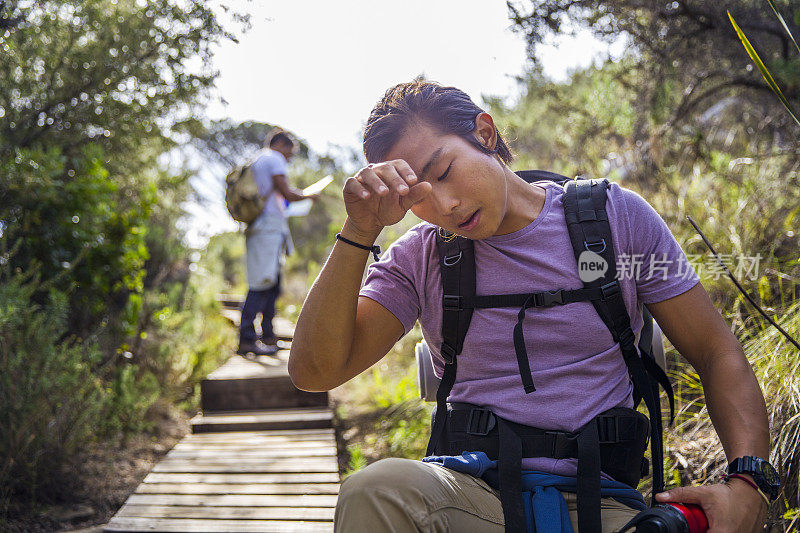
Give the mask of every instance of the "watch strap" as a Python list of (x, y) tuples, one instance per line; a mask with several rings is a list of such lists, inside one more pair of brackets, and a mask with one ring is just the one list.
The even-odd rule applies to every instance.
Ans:
[[(726, 479), (729, 477), (740, 477), (736, 474), (747, 474), (753, 477), (754, 484), (762, 495), (767, 497), (768, 501), (773, 501), (778, 497), (779, 488), (769, 483), (763, 471), (764, 465), (773, 471), (775, 470), (768, 461), (762, 458), (753, 456), (743, 456), (735, 459), (729, 463)], [(750, 481), (742, 476), (742, 480)]]

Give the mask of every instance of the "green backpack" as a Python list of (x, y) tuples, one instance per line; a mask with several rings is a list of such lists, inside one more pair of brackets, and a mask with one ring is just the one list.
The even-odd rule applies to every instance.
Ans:
[(225, 203), (228, 210), (234, 220), (250, 224), (261, 214), (268, 199), (260, 194), (252, 169), (252, 161), (246, 164), (235, 167), (226, 177)]

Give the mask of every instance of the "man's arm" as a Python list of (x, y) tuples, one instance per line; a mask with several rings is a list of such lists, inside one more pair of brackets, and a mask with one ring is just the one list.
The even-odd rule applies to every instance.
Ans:
[[(341, 385), (381, 359), (404, 334), (403, 325), (392, 313), (375, 301), (358, 295), (364, 269), (370, 253), (337, 240), (328, 259), (308, 293), (296, 325), (288, 365), (288, 371), (295, 386), (306, 391), (326, 391)], [(373, 243), (378, 234), (364, 235), (355, 230), (347, 220), (341, 234), (356, 242)]]
[(698, 283), (695, 287), (680, 295), (662, 302), (647, 305), (648, 309), (677, 350), (688, 360), (697, 371), (702, 382), (711, 418), (729, 460), (745, 455), (752, 455), (767, 458), (769, 453), (769, 427), (764, 398), (757, 380), (739, 342), (712, 303), (702, 284)]
[[(702, 383), (711, 419), (725, 451), (728, 461), (747, 454), (769, 459), (769, 425), (764, 398), (757, 380), (739, 342), (711, 301), (701, 283), (688, 291), (665, 301), (646, 305), (669, 340), (697, 371)], [(728, 525), (733, 525), (735, 531), (757, 531), (762, 523), (766, 507), (757, 492), (740, 480), (733, 479), (726, 485), (671, 489), (660, 501), (681, 501), (701, 504), (712, 522), (716, 521), (721, 531)]]
[(315, 195), (303, 195), (302, 191), (289, 185), (287, 177), (282, 174), (277, 174), (272, 176), (274, 187), (287, 201), (292, 202), (315, 197)]

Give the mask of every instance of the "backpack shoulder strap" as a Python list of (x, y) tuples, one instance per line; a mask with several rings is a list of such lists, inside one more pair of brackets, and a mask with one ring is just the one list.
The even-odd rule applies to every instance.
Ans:
[(474, 252), (474, 241), (447, 231), (441, 228), (437, 228), (436, 240), (438, 252), (443, 292), (442, 308), (443, 312), (442, 333), (443, 341), (441, 349), (441, 356), (447, 361), (454, 358), (462, 351), (464, 339), (471, 320), (473, 309), (463, 305), (464, 299), (473, 300), (476, 294), (476, 276)]
[(440, 353), (445, 362), (444, 372), (436, 394), (437, 405), (426, 455), (433, 455), (437, 449), (446, 450), (448, 446), (445, 425), (447, 414), (447, 398), (455, 382), (457, 366), (457, 357), (463, 349), (464, 340), (472, 318), (473, 307), (463, 305), (465, 298), (472, 301), (476, 293), (476, 274), (473, 241), (437, 227), (436, 239), (443, 292), (442, 309), (442, 342)]
[(617, 271), (611, 231), (605, 206), (609, 181), (603, 180), (578, 180), (566, 182), (564, 197), (565, 216), (574, 253), (580, 269), (581, 256), (588, 251), (601, 255), (608, 267), (603, 276), (598, 279), (584, 283), (584, 288), (601, 288), (603, 298), (592, 302), (599, 315), (610, 331), (615, 342), (619, 343), (627, 367), (633, 383), (635, 400), (643, 399), (650, 415), (651, 433), (651, 457), (653, 461), (653, 495), (664, 490), (663, 467), (663, 446), (660, 401), (658, 395), (658, 382), (653, 382), (637, 349), (629, 315), (622, 297)]
[(563, 186), (566, 181), (570, 181), (570, 179), (562, 175), (548, 171), (540, 170), (524, 170), (515, 172), (519, 177), (529, 183), (542, 180), (555, 182)]

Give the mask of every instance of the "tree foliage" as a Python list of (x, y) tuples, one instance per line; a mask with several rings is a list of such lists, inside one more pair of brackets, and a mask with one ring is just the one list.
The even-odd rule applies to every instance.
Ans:
[[(191, 279), (192, 263), (176, 222), (183, 214), (182, 204), (191, 196), (190, 173), (170, 167), (166, 156), (175, 146), (174, 124), (197, 112), (205, 103), (216, 74), (210, 62), (215, 44), (233, 37), (205, 2), (194, 0), (0, 0), (0, 206), (0, 285), (8, 287), (0, 312), (3, 353), (0, 362), (24, 383), (24, 368), (34, 369), (38, 386), (17, 388), (13, 398), (0, 390), (0, 412), (14, 417), (16, 436), (32, 445), (22, 456), (0, 442), (0, 500), (14, 495), (47, 500), (58, 496), (46, 477), (76, 459), (91, 438), (106, 438), (145, 427), (144, 414), (157, 396), (180, 401), (192, 397), (194, 384), (224, 355), (223, 347), (229, 340), (214, 303)], [(27, 461), (28, 485), (7, 483), (7, 465), (45, 454), (53, 461)], [(73, 417), (66, 408), (81, 398), (84, 416)], [(90, 394), (76, 394), (76, 383), (98, 385)], [(33, 409), (38, 415), (31, 423), (18, 424)]]
[[(795, 56), (790, 40), (767, 3), (747, 0), (726, 0), (722, 2), (706, 2), (702, 0), (649, 1), (627, 0), (528, 0), (507, 2), (514, 29), (525, 35), (532, 59), (536, 57), (536, 46), (553, 34), (579, 27), (587, 28), (608, 41), (625, 35), (629, 43), (625, 69), (617, 71), (617, 79), (632, 89), (631, 105), (636, 114), (632, 133), (636, 142), (649, 143), (659, 136), (664, 142), (650, 152), (643, 149), (644, 162), (658, 166), (659, 148), (681, 146), (686, 137), (702, 136), (724, 115), (737, 121), (760, 150), (776, 147), (795, 150), (799, 130), (788, 115), (780, 110), (780, 105), (758, 71), (749, 64), (749, 59), (728, 19), (726, 10), (730, 10), (773, 71), (788, 100), (796, 106), (800, 101), (800, 57)], [(797, 33), (800, 4), (797, 0), (787, 0), (775, 3), (789, 18), (793, 32)]]

